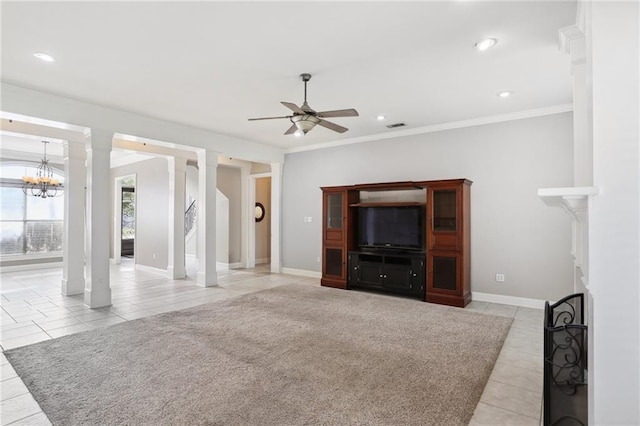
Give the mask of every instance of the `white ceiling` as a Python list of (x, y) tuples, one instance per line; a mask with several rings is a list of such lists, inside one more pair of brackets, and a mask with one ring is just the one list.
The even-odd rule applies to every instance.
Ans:
[[(408, 129), (569, 104), (571, 99), (569, 57), (558, 49), (558, 28), (575, 24), (576, 1), (490, 2), (474, 1), (422, 2), (294, 2), (2, 2), (2, 81), (206, 129), (283, 148), (288, 148), (388, 133), (387, 124), (405, 122)], [(282, 135), (291, 124), (285, 120), (248, 122), (249, 117), (280, 116), (290, 113), (279, 101), (303, 103), (303, 86), (298, 76), (305, 71), (313, 75), (308, 87), (308, 102), (316, 111), (356, 107), (361, 117), (337, 118), (331, 120), (351, 130), (341, 135), (319, 126), (303, 138)], [(484, 37), (498, 38), (498, 45), (484, 53), (476, 50), (473, 44)], [(57, 61), (49, 65), (32, 57), (33, 52), (49, 52)], [(495, 95), (502, 90), (514, 91), (512, 98), (502, 99)], [(383, 123), (375, 119), (381, 113), (388, 117)]]

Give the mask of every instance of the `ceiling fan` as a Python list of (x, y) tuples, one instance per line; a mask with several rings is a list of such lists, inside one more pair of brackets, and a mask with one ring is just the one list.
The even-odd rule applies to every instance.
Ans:
[(341, 117), (350, 117), (359, 115), (355, 109), (347, 109), (317, 112), (310, 107), (307, 102), (307, 83), (311, 78), (311, 74), (305, 73), (299, 75), (304, 83), (304, 102), (301, 107), (289, 102), (280, 102), (286, 107), (293, 111), (293, 115), (274, 117), (250, 118), (249, 121), (276, 119), (288, 118), (293, 125), (284, 133), (285, 135), (292, 134), (305, 135), (317, 125), (319, 125), (331, 130), (341, 133), (345, 133), (348, 129), (337, 124), (324, 120), (324, 118)]

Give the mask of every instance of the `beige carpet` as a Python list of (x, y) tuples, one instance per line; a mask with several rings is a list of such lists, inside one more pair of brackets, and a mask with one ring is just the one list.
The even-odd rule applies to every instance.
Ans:
[(55, 425), (285, 425), (314, 424), (463, 425), (469, 422), (508, 331), (512, 320), (391, 296), (298, 285), (288, 285), (227, 300), (111, 326), (104, 329), (69, 336), (7, 351), (7, 357), (49, 418)]

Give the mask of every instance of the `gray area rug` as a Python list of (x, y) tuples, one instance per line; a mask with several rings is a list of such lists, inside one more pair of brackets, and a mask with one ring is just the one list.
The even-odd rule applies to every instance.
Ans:
[(300, 285), (287, 285), (223, 301), (119, 324), (103, 329), (72, 335), (7, 351), (6, 356), (54, 425), (242, 425), (357, 424), (466, 425), (470, 420), (509, 329), (511, 320), (418, 301), (381, 295)]

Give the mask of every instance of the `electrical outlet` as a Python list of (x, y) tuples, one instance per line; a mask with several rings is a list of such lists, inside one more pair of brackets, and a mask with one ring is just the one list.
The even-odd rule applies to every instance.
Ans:
[(152, 257), (155, 261), (156, 257), (156, 254), (154, 253), (153, 252)]
[(505, 275), (503, 274), (496, 274), (496, 276), (495, 280), (498, 282), (504, 282), (505, 280)]
[(318, 256), (316, 261), (319, 263), (321, 260), (320, 256), (319, 258)]

